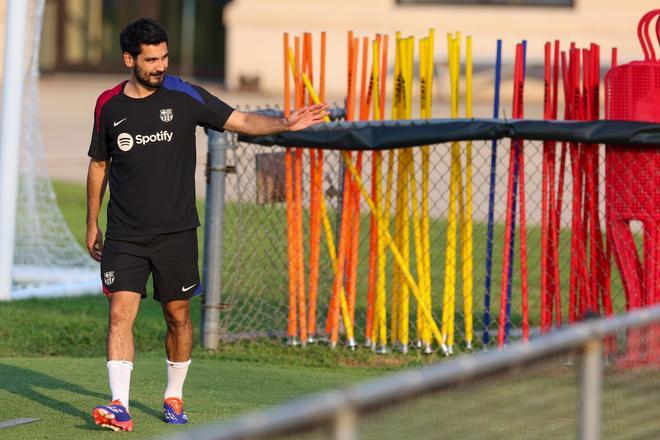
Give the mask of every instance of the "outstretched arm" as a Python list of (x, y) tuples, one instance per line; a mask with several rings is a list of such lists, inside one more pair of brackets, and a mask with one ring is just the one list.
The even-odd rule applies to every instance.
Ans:
[(86, 243), (88, 251), (91, 257), (100, 262), (103, 245), (102, 234), (98, 226), (98, 219), (101, 206), (107, 183), (109, 166), (110, 161), (97, 160), (91, 159), (89, 164), (87, 178), (87, 215), (86, 220), (87, 224)]
[(282, 118), (270, 117), (253, 113), (246, 113), (234, 110), (224, 126), (225, 129), (253, 136), (262, 135), (266, 135), (286, 131), (297, 131), (322, 122), (328, 114), (328, 106), (325, 104), (318, 104), (306, 107), (295, 111), (287, 118)]

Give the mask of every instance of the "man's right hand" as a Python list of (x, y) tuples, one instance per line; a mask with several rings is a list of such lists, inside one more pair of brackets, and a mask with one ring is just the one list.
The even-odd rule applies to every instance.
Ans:
[(92, 225), (87, 227), (86, 242), (88, 251), (91, 257), (97, 261), (101, 261), (101, 258), (103, 246), (103, 239), (101, 231), (97, 225)]

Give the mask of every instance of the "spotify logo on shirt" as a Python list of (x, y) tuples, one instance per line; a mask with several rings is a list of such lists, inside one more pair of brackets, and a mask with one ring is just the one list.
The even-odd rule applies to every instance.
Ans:
[(134, 141), (132, 136), (129, 134), (124, 132), (124, 133), (119, 134), (117, 138), (117, 144), (119, 148), (123, 151), (129, 151), (133, 146)]
[(129, 151), (133, 147), (134, 143), (138, 145), (145, 145), (154, 142), (170, 142), (173, 137), (173, 132), (163, 130), (153, 134), (147, 134), (135, 135), (135, 140), (131, 134), (124, 132), (118, 135), (117, 142), (118, 147), (123, 151)]

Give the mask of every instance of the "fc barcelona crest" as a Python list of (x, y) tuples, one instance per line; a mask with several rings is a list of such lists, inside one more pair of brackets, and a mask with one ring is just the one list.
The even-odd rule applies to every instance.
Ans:
[(173, 118), (173, 113), (172, 109), (161, 109), (160, 112), (160, 119), (164, 122), (170, 122)]
[(114, 283), (115, 279), (114, 271), (108, 271), (104, 273), (104, 281), (107, 286), (111, 285)]

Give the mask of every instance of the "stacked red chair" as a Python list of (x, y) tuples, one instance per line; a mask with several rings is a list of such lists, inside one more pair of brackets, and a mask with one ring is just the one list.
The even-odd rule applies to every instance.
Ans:
[[(660, 304), (660, 146), (608, 145), (606, 151), (606, 213), (607, 237), (622, 279), (625, 293), (627, 311)], [(644, 60), (612, 67), (605, 77), (606, 100), (606, 119), (613, 120), (660, 122), (660, 60), (654, 48), (655, 40), (660, 44), (660, 9), (648, 12), (640, 21), (638, 27), (638, 36), (644, 55)], [(626, 355), (621, 364), (632, 366), (654, 364), (660, 365), (660, 327), (629, 332)], [(633, 221), (642, 226), (642, 256), (639, 255), (631, 227)]]

